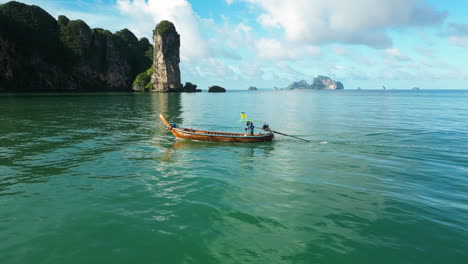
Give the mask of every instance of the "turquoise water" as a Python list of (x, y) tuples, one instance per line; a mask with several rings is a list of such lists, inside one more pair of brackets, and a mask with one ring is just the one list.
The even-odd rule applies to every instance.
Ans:
[[(0, 263), (402, 263), (466, 263), (468, 253), (468, 91), (257, 91), (220, 94), (86, 94), (0, 95)], [(174, 121), (183, 126), (241, 133), (245, 124), (237, 122), (241, 111), (247, 112), (251, 118), (268, 120), (272, 129), (308, 139), (310, 143), (279, 136), (275, 142), (251, 144), (207, 143), (175, 140), (156, 116), (163, 111)]]

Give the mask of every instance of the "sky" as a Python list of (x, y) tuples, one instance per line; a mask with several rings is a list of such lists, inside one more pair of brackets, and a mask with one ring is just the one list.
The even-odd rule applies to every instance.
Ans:
[(423, 89), (468, 89), (468, 19), (466, 15), (468, 1), (462, 0), (263, 0), (55, 0), (21, 0), (25, 3), (38, 5), (55, 17), (65, 15), (71, 19), (83, 19), (89, 26), (107, 29), (114, 32), (124, 28), (130, 29), (138, 38), (145, 37), (151, 40), (154, 27), (162, 20), (171, 20), (181, 36), (181, 70), (182, 82), (193, 82), (203, 89), (214, 84), (230, 89), (246, 90), (250, 85), (260, 88), (286, 87), (294, 81), (307, 80), (310, 84), (317, 75), (325, 75), (342, 82), (346, 89), (378, 89), (382, 86), (392, 89), (409, 89), (416, 87)]

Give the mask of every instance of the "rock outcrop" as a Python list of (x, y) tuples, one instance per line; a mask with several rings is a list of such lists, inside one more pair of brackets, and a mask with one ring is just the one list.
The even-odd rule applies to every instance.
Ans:
[(300, 81), (294, 82), (287, 87), (286, 90), (304, 89), (311, 89), (311, 88), (307, 81), (304, 80)]
[(193, 84), (190, 82), (186, 82), (183, 88), (182, 89), (183, 92), (201, 92), (201, 89), (197, 89), (197, 85)]
[(92, 29), (82, 20), (71, 21), (64, 16), (59, 16), (58, 21), (40, 7), (16, 2), (9, 2), (0, 6), (0, 91), (16, 92), (67, 91), (131, 91), (131, 85), (137, 74), (149, 68), (152, 63), (153, 49), (146, 37), (138, 40), (127, 28), (114, 34), (106, 30), (100, 29)]
[(226, 89), (222, 87), (216, 85), (212, 85), (214, 86), (209, 87), (208, 92), (226, 92)]
[(180, 36), (177, 32), (175, 26), (170, 22), (165, 20), (158, 24), (153, 32), (154, 47), (153, 62), (153, 73), (151, 78), (151, 82), (153, 85), (153, 90), (159, 92), (180, 92), (182, 88), (179, 65), (180, 59), (179, 51), (180, 49)]
[(329, 90), (339, 90), (344, 89), (344, 87), (342, 83), (338, 81), (335, 81), (328, 77), (324, 76), (319, 76), (315, 78), (314, 77), (313, 83), (309, 85), (308, 81), (303, 80), (301, 81), (295, 82), (289, 85), (285, 90), (306, 89), (311, 89), (320, 90), (324, 89)]
[(315, 78), (314, 78), (313, 82), (311, 86), (311, 89), (320, 89), (335, 90), (339, 90), (344, 89), (344, 87), (342, 83), (338, 81), (335, 81), (328, 77), (324, 76), (319, 76)]
[(184, 86), (181, 83), (181, 76), (179, 66), (180, 59), (179, 55), (180, 51), (180, 36), (177, 32), (175, 26), (170, 21), (161, 21), (156, 27), (153, 33), (154, 44), (153, 51), (153, 63), (150, 69), (139, 74), (134, 81), (132, 88), (134, 91), (155, 92), (201, 92), (196, 85), (190, 82), (186, 82)]

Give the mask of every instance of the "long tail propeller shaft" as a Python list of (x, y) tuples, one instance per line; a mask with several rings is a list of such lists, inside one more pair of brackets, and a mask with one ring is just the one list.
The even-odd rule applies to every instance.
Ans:
[(303, 141), (310, 142), (312, 141), (310, 141), (305, 139), (290, 135), (283, 133), (273, 130), (271, 130), (268, 126), (263, 129), (263, 130), (274, 133), (281, 135), (290, 137), (298, 139)]

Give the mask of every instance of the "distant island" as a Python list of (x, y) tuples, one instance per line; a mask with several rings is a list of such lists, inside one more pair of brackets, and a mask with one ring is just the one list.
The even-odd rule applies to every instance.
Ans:
[(226, 92), (226, 89), (222, 87), (215, 85), (212, 86), (208, 88), (208, 92), (220, 93), (225, 92)]
[(250, 91), (254, 91), (258, 90), (256, 87), (252, 86), (251, 86), (247, 89)]
[(318, 77), (314, 78), (314, 79), (311, 85), (306, 81), (304, 80), (295, 82), (289, 85), (288, 87), (284, 88), (284, 90), (293, 90), (304, 89), (325, 90), (340, 90), (344, 89), (344, 87), (342, 83), (338, 81), (335, 81), (328, 77), (319, 75)]

